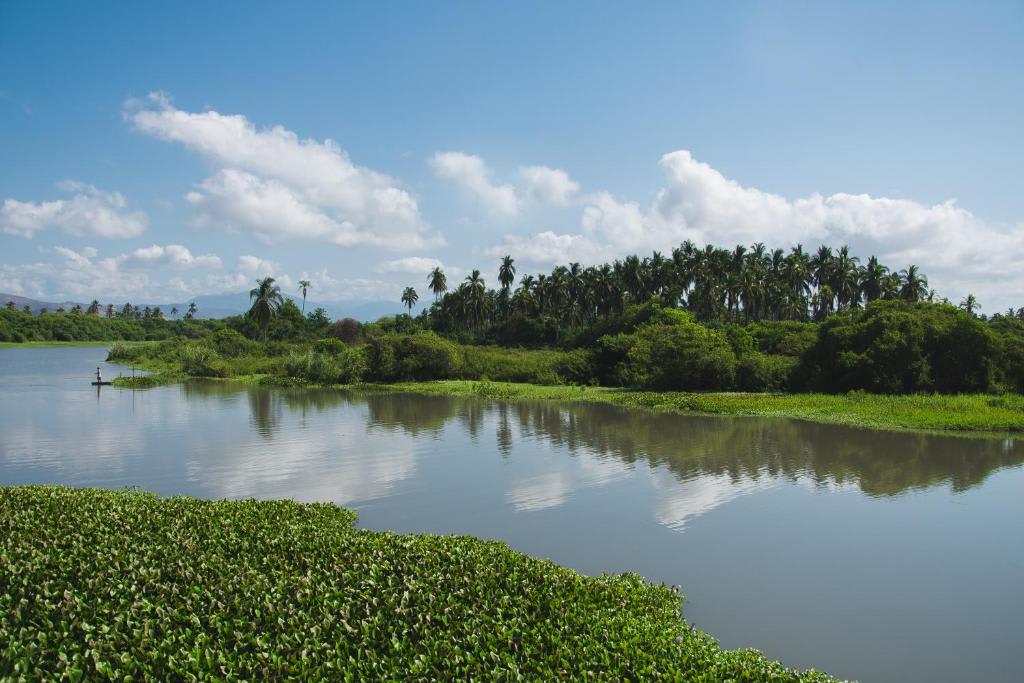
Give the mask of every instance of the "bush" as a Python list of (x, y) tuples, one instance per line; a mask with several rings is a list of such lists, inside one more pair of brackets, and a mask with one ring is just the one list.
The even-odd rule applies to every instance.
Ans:
[(458, 376), (459, 368), (459, 355), (457, 346), (431, 332), (421, 332), (411, 335), (389, 334), (372, 338), (368, 345), (369, 376), (375, 381), (387, 382), (406, 381), (421, 381), (453, 378)]
[(586, 384), (592, 380), (591, 353), (581, 349), (571, 351), (551, 350), (531, 350), (485, 346), (466, 346), (461, 349), (462, 360), (460, 377), (467, 379), (484, 379), (507, 382), (521, 382), (546, 385), (569, 384)]
[(258, 345), (244, 336), (235, 329), (225, 328), (218, 331), (212, 336), (211, 341), (215, 349), (223, 356), (233, 358), (246, 355), (250, 355), (257, 352)]
[(350, 345), (356, 344), (362, 341), (363, 336), (361, 323), (350, 317), (348, 317), (333, 323), (330, 334), (336, 338)]
[(347, 384), (361, 382), (366, 372), (367, 366), (365, 351), (361, 348), (350, 348), (342, 344), (342, 349), (339, 353), (331, 354), (315, 351), (308, 351), (304, 353), (294, 353), (286, 359), (285, 370), (289, 377), (320, 384)]
[(752, 352), (739, 359), (737, 367), (736, 382), (737, 388), (743, 391), (756, 392), (777, 392), (785, 390), (789, 387), (792, 372), (798, 363), (797, 359), (787, 356), (775, 356), (763, 354), (759, 352)]
[(313, 350), (316, 352), (331, 355), (340, 355), (348, 350), (348, 345), (340, 339), (334, 338), (324, 338), (313, 343)]
[(964, 393), (993, 391), (997, 386), (996, 373), (999, 345), (996, 335), (983, 323), (965, 312), (948, 305), (879, 300), (870, 304), (863, 310), (846, 312), (829, 318), (820, 328), (817, 341), (805, 354), (800, 369), (801, 383), (816, 389), (833, 392), (844, 392), (855, 389), (892, 394), (925, 392)]
[(134, 346), (120, 342), (114, 342), (108, 349), (107, 361), (127, 361), (136, 360), (140, 355), (141, 350), (138, 346)]
[(670, 390), (721, 390), (733, 387), (736, 371), (736, 357), (723, 334), (694, 322), (687, 315), (685, 320), (675, 324), (649, 324), (630, 336), (628, 353), (619, 373), (628, 385), (648, 388)]
[(183, 347), (181, 353), (181, 365), (182, 371), (189, 375), (199, 377), (225, 377), (227, 373), (227, 368), (217, 352), (213, 349), (205, 345), (192, 343)]

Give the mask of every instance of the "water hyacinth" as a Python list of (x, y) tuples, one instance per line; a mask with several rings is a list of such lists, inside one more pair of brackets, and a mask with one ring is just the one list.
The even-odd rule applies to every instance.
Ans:
[(791, 671), (753, 651), (726, 651), (678, 618), (680, 595), (667, 587), (650, 585), (634, 574), (594, 578), (512, 551), (503, 543), (458, 536), (405, 535), (355, 530), (355, 513), (329, 504), (303, 504), (287, 501), (205, 501), (188, 498), (161, 498), (140, 492), (33, 486), (0, 488), (0, 680), (399, 680), (552, 680), (557, 679), (747, 681), (831, 681), (824, 673)]

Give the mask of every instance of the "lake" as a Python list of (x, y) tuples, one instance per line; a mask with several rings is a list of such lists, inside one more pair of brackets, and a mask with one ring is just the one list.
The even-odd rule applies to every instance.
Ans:
[(103, 347), (0, 349), (0, 484), (54, 483), (112, 488), (135, 486), (164, 495), (183, 494), (207, 498), (281, 498), (333, 502), (358, 510), (362, 527), (406, 532), (453, 533), (505, 540), (515, 549), (589, 573), (634, 571), (654, 581), (684, 586), (686, 618), (730, 647), (755, 647), (793, 667), (815, 667), (861, 681), (1019, 681), (1024, 589), (1024, 439), (973, 439), (865, 430), (780, 419), (695, 417), (632, 411), (611, 406), (397, 395), (362, 395), (330, 390), (280, 390), (216, 382), (195, 382), (141, 391), (89, 386), (97, 364), (108, 378), (129, 369), (103, 364)]

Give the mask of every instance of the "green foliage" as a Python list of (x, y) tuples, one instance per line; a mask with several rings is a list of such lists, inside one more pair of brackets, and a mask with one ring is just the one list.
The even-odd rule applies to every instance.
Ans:
[(347, 384), (360, 382), (366, 373), (368, 365), (366, 354), (362, 348), (351, 348), (336, 340), (330, 340), (339, 343), (341, 348), (332, 353), (328, 353), (317, 350), (291, 354), (286, 361), (285, 366), (288, 377), (299, 379), (318, 384)]
[(747, 331), (755, 340), (758, 350), (766, 354), (800, 357), (817, 342), (818, 324), (794, 321), (762, 321), (746, 326)]
[(136, 345), (132, 345), (121, 342), (114, 342), (109, 348), (106, 360), (111, 362), (122, 361), (130, 361), (139, 358), (142, 349)]
[(736, 382), (736, 388), (742, 391), (755, 392), (776, 392), (785, 390), (789, 387), (792, 373), (798, 364), (798, 360), (788, 356), (772, 356), (757, 352), (750, 352), (740, 358), (737, 365)]
[(0, 678), (67, 680), (556, 680), (830, 681), (824, 673), (791, 671), (751, 650), (727, 651), (679, 618), (680, 596), (668, 587), (650, 585), (634, 574), (593, 578), (512, 551), (503, 543), (456, 536), (410, 536), (354, 530), (355, 513), (327, 504), (304, 505), (288, 501), (202, 501), (189, 498), (163, 499), (139, 492), (33, 486), (0, 488)]
[[(627, 385), (658, 389), (713, 390), (731, 388), (734, 382), (737, 360), (723, 333), (697, 323), (681, 311), (674, 311), (676, 322), (672, 324), (656, 323), (645, 325), (632, 335), (620, 375)], [(627, 340), (619, 340), (618, 344), (624, 344)]]
[(856, 389), (893, 394), (937, 391), (947, 393), (992, 391), (996, 386), (996, 371), (999, 346), (995, 335), (986, 325), (969, 314), (951, 306), (907, 303), (899, 301), (882, 301), (870, 304), (863, 310), (849, 312), (829, 318), (820, 328), (817, 342), (805, 355), (801, 370), (803, 382), (816, 389), (841, 392)]
[(319, 353), (334, 355), (342, 354), (347, 351), (348, 345), (341, 340), (336, 338), (326, 338), (315, 341), (313, 345), (313, 350)]
[(223, 327), (223, 321), (207, 320), (170, 320), (154, 318), (140, 319), (118, 317), (108, 318), (98, 315), (56, 312), (33, 315), (20, 310), (0, 307), (0, 341), (24, 342), (31, 341), (105, 341), (124, 340), (133, 341), (158, 340), (181, 336), (193, 338), (203, 336)]
[(369, 372), (368, 377), (374, 381), (381, 381), (385, 382), (414, 380), (419, 381), (452, 378), (458, 376), (460, 363), (459, 349), (455, 344), (442, 338), (431, 332), (422, 332), (411, 335), (387, 334), (371, 338), (368, 345)]
[(570, 351), (550, 350), (528, 350), (486, 346), (462, 346), (461, 376), (470, 379), (486, 379), (508, 382), (524, 382), (544, 385), (565, 384), (587, 384), (593, 376), (590, 359), (592, 354), (582, 349)]
[(225, 357), (232, 358), (253, 354), (257, 348), (257, 344), (247, 338), (235, 329), (226, 328), (218, 331), (213, 335), (211, 340), (214, 347), (218, 353)]
[(227, 368), (217, 351), (206, 345), (190, 343), (181, 348), (181, 370), (186, 374), (197, 377), (227, 377)]

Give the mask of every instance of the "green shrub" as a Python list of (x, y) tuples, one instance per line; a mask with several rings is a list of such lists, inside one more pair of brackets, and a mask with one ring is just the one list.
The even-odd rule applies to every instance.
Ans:
[(877, 300), (863, 310), (851, 311), (831, 317), (821, 325), (816, 343), (804, 355), (800, 370), (801, 382), (809, 387), (832, 392), (844, 392), (855, 389), (894, 394), (923, 392), (962, 393), (990, 391), (997, 387), (996, 377), (999, 343), (994, 333), (983, 323), (965, 312), (948, 305)]
[(141, 350), (138, 346), (129, 345), (122, 342), (114, 342), (108, 349), (107, 361), (129, 361), (139, 358)]
[(203, 501), (185, 497), (164, 499), (145, 493), (33, 486), (0, 488), (0, 680), (646, 680), (811, 682), (832, 680), (818, 672), (794, 672), (752, 650), (727, 651), (679, 618), (680, 595), (668, 587), (649, 584), (635, 574), (594, 578), (515, 552), (503, 543), (460, 536), (401, 535), (353, 529), (356, 514), (329, 504), (301, 504), (289, 501)]
[(789, 385), (792, 372), (798, 363), (797, 359), (787, 356), (775, 356), (763, 354), (759, 352), (752, 352), (739, 359), (737, 366), (736, 381), (737, 388), (743, 391), (756, 392), (777, 392), (785, 390)]
[(622, 379), (631, 386), (668, 390), (717, 390), (731, 388), (734, 384), (737, 360), (723, 334), (692, 321), (688, 316), (676, 324), (650, 324), (641, 328), (627, 339), (616, 340), (616, 344), (630, 344), (620, 374)]
[(226, 366), (215, 350), (203, 344), (189, 343), (181, 349), (181, 368), (183, 372), (191, 376), (200, 377), (224, 377), (228, 375)]
[(582, 384), (589, 383), (593, 377), (590, 352), (580, 349), (569, 351), (547, 349), (533, 350), (487, 346), (463, 346), (461, 350), (462, 359), (460, 377), (468, 379), (485, 379), (508, 382), (520, 382), (549, 385), (575, 383)]
[(291, 354), (285, 362), (285, 370), (289, 377), (320, 384), (342, 384), (357, 383), (363, 380), (367, 369), (366, 352), (361, 348), (350, 348), (343, 344), (341, 351), (333, 355), (316, 351)]
[(349, 345), (337, 338), (324, 338), (313, 343), (313, 349), (315, 352), (332, 355), (339, 355), (348, 351)]
[(375, 381), (389, 382), (398, 381), (422, 381), (452, 378), (458, 376), (459, 368), (459, 355), (457, 346), (431, 332), (420, 332), (412, 335), (388, 334), (371, 338), (368, 344), (368, 356), (369, 376)]
[(211, 341), (218, 353), (225, 357), (232, 358), (246, 355), (250, 355), (257, 352), (258, 348), (257, 344), (244, 336), (236, 330), (229, 328), (225, 328), (218, 331), (212, 336)]

